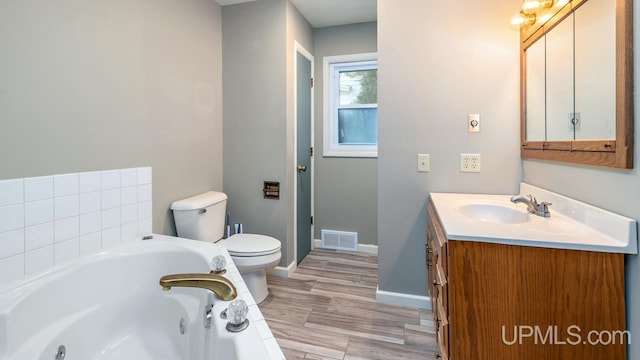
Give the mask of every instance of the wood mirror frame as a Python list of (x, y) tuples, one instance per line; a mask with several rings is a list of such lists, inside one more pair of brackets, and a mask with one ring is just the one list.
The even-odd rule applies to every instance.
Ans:
[(562, 21), (588, 0), (573, 0), (563, 7), (552, 17), (542, 25), (536, 24), (520, 31), (520, 74), (521, 141), (521, 157), (526, 158), (629, 169), (633, 168), (634, 124), (633, 73), (633, 0), (616, 0), (616, 60), (616, 72), (615, 139), (588, 140), (546, 141), (526, 141), (526, 49), (543, 36), (557, 24)]

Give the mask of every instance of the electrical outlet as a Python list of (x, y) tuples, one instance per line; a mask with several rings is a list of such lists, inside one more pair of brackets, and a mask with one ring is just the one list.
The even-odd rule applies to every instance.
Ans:
[(418, 172), (429, 172), (430, 170), (430, 155), (428, 154), (418, 154)]
[(460, 154), (460, 172), (481, 172), (481, 154)]

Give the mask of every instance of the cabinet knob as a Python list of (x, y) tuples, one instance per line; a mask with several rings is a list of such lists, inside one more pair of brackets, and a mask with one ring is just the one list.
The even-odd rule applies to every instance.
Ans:
[(436, 281), (438, 280), (434, 280), (433, 283), (434, 286), (441, 286), (441, 284)]

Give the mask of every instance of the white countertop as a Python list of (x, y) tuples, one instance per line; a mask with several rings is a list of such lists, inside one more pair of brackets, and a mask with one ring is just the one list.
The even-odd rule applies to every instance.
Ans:
[[(520, 194), (532, 194), (540, 201), (551, 201), (550, 211), (551, 216), (547, 218), (528, 213), (526, 203), (515, 204), (510, 201), (511, 195), (460, 194), (446, 193), (431, 193), (430, 197), (443, 225), (447, 238), (454, 240), (485, 242), (514, 245), (630, 254), (637, 254), (637, 228), (636, 221), (548, 191), (522, 183)], [(505, 223), (493, 221), (491, 217), (470, 217), (464, 214), (463, 205), (482, 204), (494, 205), (523, 220), (519, 223)]]

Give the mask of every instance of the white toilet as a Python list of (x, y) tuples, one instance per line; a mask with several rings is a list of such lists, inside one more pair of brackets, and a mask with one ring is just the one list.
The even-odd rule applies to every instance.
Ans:
[(266, 279), (266, 271), (275, 267), (281, 259), (281, 243), (276, 239), (268, 236), (246, 233), (233, 235), (226, 239), (222, 239), (224, 235), (227, 197), (224, 193), (210, 191), (193, 197), (173, 202), (171, 206), (174, 216), (178, 236), (185, 238), (215, 242), (225, 247), (231, 256), (249, 290), (257, 303), (262, 302), (268, 295)]

